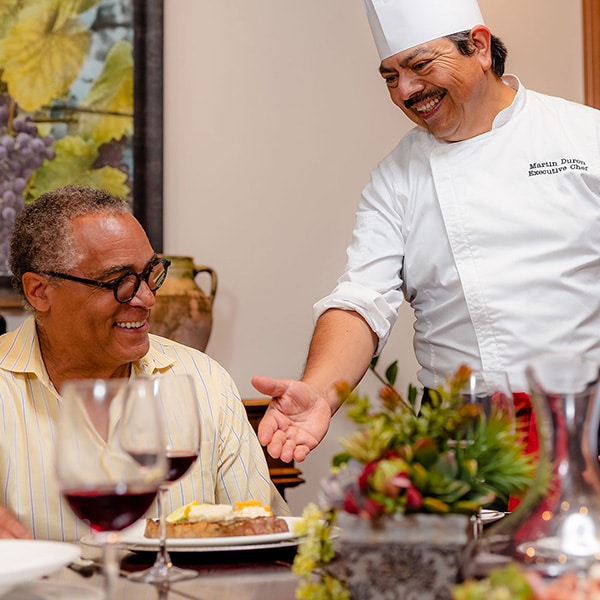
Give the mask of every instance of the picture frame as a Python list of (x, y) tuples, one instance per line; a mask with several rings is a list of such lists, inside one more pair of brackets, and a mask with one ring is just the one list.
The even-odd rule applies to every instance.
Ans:
[[(163, 38), (164, 0), (127, 0), (131, 5), (133, 17), (129, 22), (133, 31), (130, 37), (133, 41), (133, 134), (131, 138), (131, 167), (129, 171), (129, 181), (131, 185), (131, 202), (133, 213), (144, 228), (155, 251), (160, 254), (163, 250), (163, 75)], [(8, 291), (11, 287), (12, 276), (4, 270), (0, 275), (0, 287)]]
[(163, 56), (164, 42), (163, 26), (164, 20), (164, 0), (134, 0), (134, 156), (134, 179), (133, 208), (134, 214), (144, 228), (156, 253), (163, 253), (163, 102), (164, 60)]

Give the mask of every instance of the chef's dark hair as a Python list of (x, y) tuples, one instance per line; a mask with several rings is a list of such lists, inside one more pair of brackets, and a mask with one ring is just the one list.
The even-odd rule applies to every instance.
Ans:
[[(504, 74), (506, 57), (508, 52), (506, 47), (502, 41), (497, 37), (492, 34), (491, 39), (492, 70), (499, 78)], [(449, 39), (455, 44), (460, 53), (466, 56), (471, 56), (475, 51), (470, 36), (470, 30), (467, 30), (446, 36)]]

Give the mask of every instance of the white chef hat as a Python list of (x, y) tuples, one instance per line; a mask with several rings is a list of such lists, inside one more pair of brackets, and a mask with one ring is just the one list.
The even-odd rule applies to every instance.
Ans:
[(465, 30), (470, 30), (473, 26), (484, 23), (477, 0), (427, 0), (419, 5), (413, 0), (363, 0), (374, 39), (381, 60), (410, 48), (428, 41)]

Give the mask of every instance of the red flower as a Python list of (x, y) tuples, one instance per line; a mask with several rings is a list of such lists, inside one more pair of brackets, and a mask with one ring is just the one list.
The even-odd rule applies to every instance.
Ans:
[(368, 480), (371, 475), (375, 470), (379, 462), (380, 461), (373, 461), (366, 464), (363, 471), (358, 480), (359, 487), (363, 492), (367, 489), (368, 485)]
[(343, 510), (351, 514), (360, 514), (361, 508), (357, 501), (357, 499), (352, 491), (348, 491), (345, 497), (343, 506)]
[(412, 487), (412, 483), (409, 477), (409, 474), (405, 472), (400, 472), (390, 479), (390, 483), (399, 488), (408, 488)]
[(385, 451), (383, 455), (383, 459), (404, 458), (406, 458), (397, 450), (393, 449), (389, 449)]
[(364, 503), (363, 514), (369, 518), (374, 518), (380, 515), (384, 512), (385, 508), (382, 504), (370, 498), (367, 498)]
[(406, 509), (410, 511), (410, 510), (415, 511), (419, 510), (423, 504), (423, 498), (421, 494), (417, 488), (411, 485), (406, 492)]

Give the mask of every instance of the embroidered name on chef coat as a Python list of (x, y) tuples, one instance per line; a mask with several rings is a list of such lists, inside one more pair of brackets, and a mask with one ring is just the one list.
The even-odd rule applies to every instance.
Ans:
[(528, 173), (530, 177), (540, 175), (553, 175), (570, 170), (587, 171), (588, 167), (586, 161), (575, 158), (562, 158), (559, 160), (536, 162), (530, 163)]

